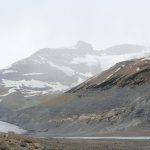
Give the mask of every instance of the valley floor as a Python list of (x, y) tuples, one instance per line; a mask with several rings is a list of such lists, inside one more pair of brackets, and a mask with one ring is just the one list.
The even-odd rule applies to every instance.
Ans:
[(109, 139), (97, 140), (77, 139), (37, 139), (27, 136), (22, 135), (18, 135), (11, 133), (7, 134), (1, 133), (0, 136), (0, 150), (149, 150), (150, 148), (150, 140), (115, 140)]

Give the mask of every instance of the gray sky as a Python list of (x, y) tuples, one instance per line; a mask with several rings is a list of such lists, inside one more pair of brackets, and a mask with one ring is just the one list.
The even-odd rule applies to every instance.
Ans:
[(70, 46), (74, 44), (78, 40), (83, 40), (89, 42), (93, 44), (94, 48), (99, 49), (105, 48), (114, 45), (124, 43), (128, 43), (141, 44), (149, 46), (150, 44), (150, 0), (0, 0), (0, 64), (0, 68), (4, 67), (15, 61), (28, 56), (37, 50), (41, 48), (48, 47), (59, 47)]

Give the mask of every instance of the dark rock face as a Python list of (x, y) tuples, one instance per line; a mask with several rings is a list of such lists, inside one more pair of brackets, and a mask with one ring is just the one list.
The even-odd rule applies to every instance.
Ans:
[(91, 80), (86, 81), (74, 88), (73, 88), (67, 92), (77, 92), (81, 90), (99, 89), (104, 90), (117, 87), (116, 88), (128, 86), (133, 87), (145, 84), (149, 84), (150, 82), (150, 59), (148, 58), (144, 58), (142, 59), (134, 60), (122, 62), (117, 64), (108, 70), (105, 71), (101, 74), (95, 77), (91, 78)]
[[(117, 64), (108, 70), (94, 77), (73, 88), (67, 92), (38, 106), (23, 110), (19, 111), (14, 117), (9, 118), (9, 121), (29, 130), (32, 130), (36, 136), (97, 136), (111, 134), (116, 134), (125, 130), (129, 135), (145, 135), (145, 130), (149, 131), (150, 96), (150, 91), (149, 93), (150, 85), (150, 61), (149, 57), (146, 58), (122, 62)], [(148, 136), (150, 134), (148, 131), (147, 134)]]

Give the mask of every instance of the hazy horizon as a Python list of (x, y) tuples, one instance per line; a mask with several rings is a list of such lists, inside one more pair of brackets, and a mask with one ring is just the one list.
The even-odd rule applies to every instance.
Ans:
[(94, 48), (99, 50), (116, 45), (127, 43), (128, 44), (136, 44), (141, 45), (150, 46), (150, 27), (149, 29), (150, 23), (149, 19), (150, 13), (149, 7), (150, 1), (144, 0), (81, 0), (42, 0), (44, 1), (36, 0), (31, 1), (27, 0), (6, 0), (4, 1), (0, 0), (0, 17), (1, 21), (0, 28), (0, 42), (1, 40), (0, 48), (1, 52), (0, 59), (0, 68), (5, 67), (16, 61), (29, 56), (38, 50), (44, 48), (51, 48), (68, 47), (74, 45), (78, 40), (82, 40), (88, 42), (92, 44)]

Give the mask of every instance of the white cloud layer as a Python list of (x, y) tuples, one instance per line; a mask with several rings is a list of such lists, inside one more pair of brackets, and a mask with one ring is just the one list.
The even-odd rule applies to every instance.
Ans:
[(102, 68), (102, 70), (106, 70), (107, 69), (118, 62), (119, 62), (131, 59), (144, 57), (145, 55), (146, 57), (147, 53), (150, 53), (150, 50), (148, 49), (143, 50), (142, 52), (129, 54), (119, 55), (108, 55), (104, 54), (100, 56), (94, 55), (92, 55), (88, 54), (83, 57), (77, 57), (72, 60), (71, 64), (77, 64), (84, 63), (90, 66), (96, 66), (100, 65)]
[(150, 46), (150, 20), (149, 22), (150, 14), (150, 10), (149, 8), (150, 4), (150, 0), (41, 0), (0, 0), (0, 42), (1, 40), (0, 49), (0, 68), (4, 67), (12, 63), (17, 60), (21, 59), (30, 55), (37, 50), (41, 48), (48, 47), (55, 47), (70, 46), (78, 40), (80, 39), (92, 43), (96, 49), (100, 49), (108, 47), (114, 45), (124, 43), (132, 43), (146, 45)]

